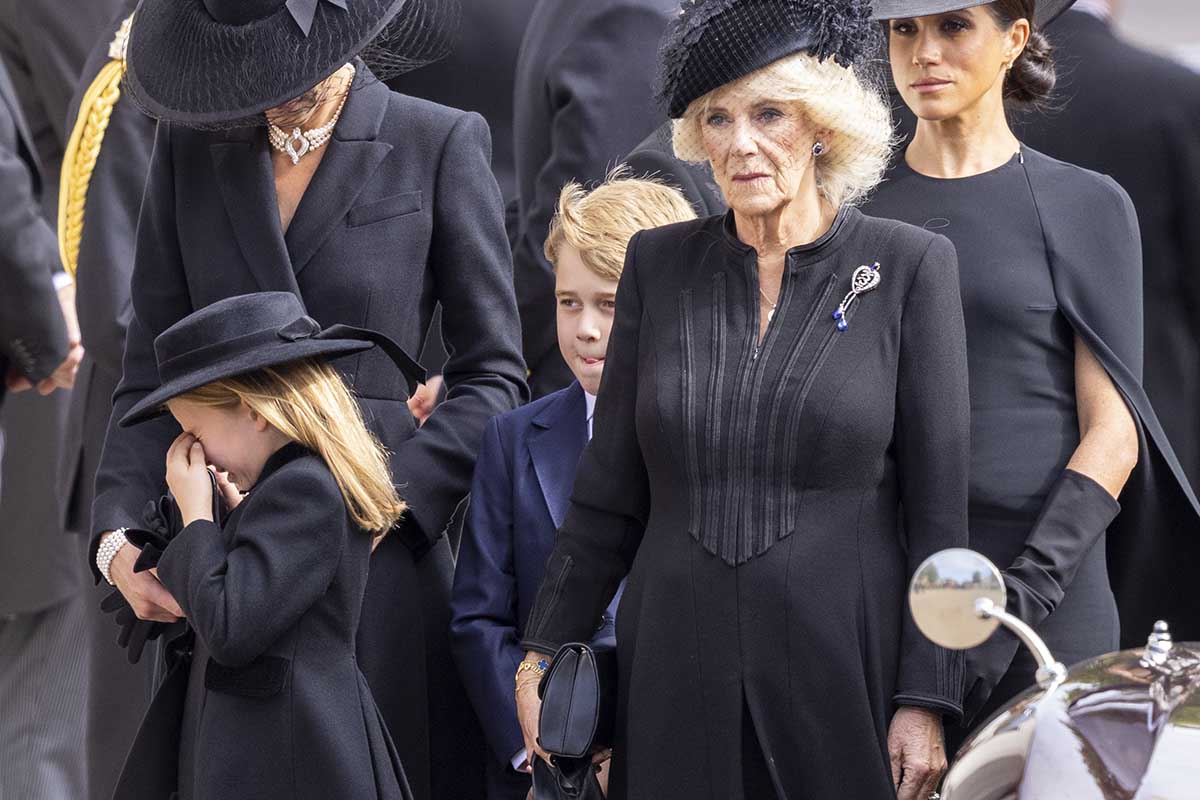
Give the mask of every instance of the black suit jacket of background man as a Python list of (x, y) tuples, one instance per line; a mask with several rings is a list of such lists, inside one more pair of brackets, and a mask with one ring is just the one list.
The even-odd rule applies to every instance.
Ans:
[(553, 272), (542, 251), (561, 188), (571, 181), (597, 182), (665, 118), (651, 98), (659, 43), (671, 14), (678, 11), (678, 0), (591, 0), (584, 2), (541, 0), (531, 17), (518, 59), (514, 99), (514, 149), (519, 206), (514, 248), (514, 271), (521, 318), (524, 354), (531, 372), (530, 384), (535, 398), (565, 387), (573, 379), (559, 352), (556, 333)]

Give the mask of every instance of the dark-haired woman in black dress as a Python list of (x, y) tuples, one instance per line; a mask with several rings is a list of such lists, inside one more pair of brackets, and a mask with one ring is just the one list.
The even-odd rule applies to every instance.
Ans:
[[(1125, 192), (1110, 179), (1024, 149), (1005, 121), (1005, 100), (1032, 104), (1046, 98), (1055, 80), (1048, 44), (1035, 27), (1070, 5), (1069, 1), (1002, 0), (994, 3), (898, 0), (874, 3), (877, 17), (888, 18), (890, 59), (897, 89), (919, 120), (915, 136), (868, 208), (871, 213), (924, 226), (949, 237), (958, 251), (968, 345), (972, 423), (970, 490), (970, 546), (988, 555), (1005, 573), (1010, 609), (1035, 627), (1059, 659), (1068, 664), (1118, 648), (1118, 614), (1106, 566), (1105, 533), (1121, 509), (1117, 498), (1136, 494), (1142, 521), (1144, 489), (1182, 491), (1174, 474), (1149, 465), (1151, 455), (1173, 458), (1141, 390), (1141, 264), (1136, 218)], [(1002, 633), (968, 655), (966, 720), (995, 709), (1034, 682), (1035, 662), (1010, 634)], [(1147, 463), (1135, 483), (1125, 487), (1140, 460)]]

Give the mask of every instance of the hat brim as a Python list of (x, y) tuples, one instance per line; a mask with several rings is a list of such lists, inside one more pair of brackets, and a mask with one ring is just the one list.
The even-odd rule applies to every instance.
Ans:
[[(945, 13), (988, 4), (994, 0), (974, 0), (967, 2), (963, 0), (872, 0), (872, 19), (881, 20), (910, 18)], [(1036, 0), (1034, 26), (1041, 28), (1050, 23), (1070, 7), (1076, 0)]]
[(128, 427), (161, 415), (167, 401), (212, 382), (269, 367), (309, 358), (331, 358), (358, 353), (375, 347), (371, 341), (327, 339), (306, 339), (294, 342), (284, 341), (231, 357), (186, 374), (164, 384), (137, 402), (119, 421), (119, 427)]
[(309, 36), (304, 35), (284, 5), (268, 16), (240, 26), (214, 21), (200, 0), (142, 0), (133, 19), (126, 57), (126, 85), (136, 103), (153, 117), (185, 125), (216, 125), (246, 119), (300, 96), (360, 53), (410, 0), (354, 0), (344, 9), (326, 2), (319, 3)]

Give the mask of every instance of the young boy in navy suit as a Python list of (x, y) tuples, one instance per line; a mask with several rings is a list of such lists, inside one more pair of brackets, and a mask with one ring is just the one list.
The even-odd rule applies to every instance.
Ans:
[[(627, 243), (637, 231), (693, 218), (694, 212), (679, 191), (655, 181), (624, 178), (617, 171), (590, 193), (574, 182), (563, 188), (544, 251), (556, 274), (557, 333), (560, 351), (576, 380), (568, 387), (521, 408), (498, 416), (488, 423), (478, 457), (453, 585), (451, 636), (457, 664), (489, 743), (488, 800), (524, 800), (530, 789), (529, 763), (516, 712), (513, 677), (525, 653), (518, 645), (559, 526), (566, 511), (580, 456), (590, 436), (595, 397), (599, 389)], [(620, 591), (597, 626), (594, 642), (615, 643), (614, 622)]]

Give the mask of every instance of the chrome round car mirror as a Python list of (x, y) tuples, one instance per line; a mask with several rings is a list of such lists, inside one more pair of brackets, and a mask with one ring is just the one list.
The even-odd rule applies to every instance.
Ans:
[(940, 551), (927, 558), (915, 572), (909, 587), (909, 605), (918, 628), (930, 640), (943, 647), (959, 650), (974, 647), (988, 639), (1000, 624), (998, 618), (981, 616), (976, 601), (985, 597), (1001, 610), (1006, 606), (1006, 590), (999, 571), (985, 556), (968, 549), (953, 548)]

